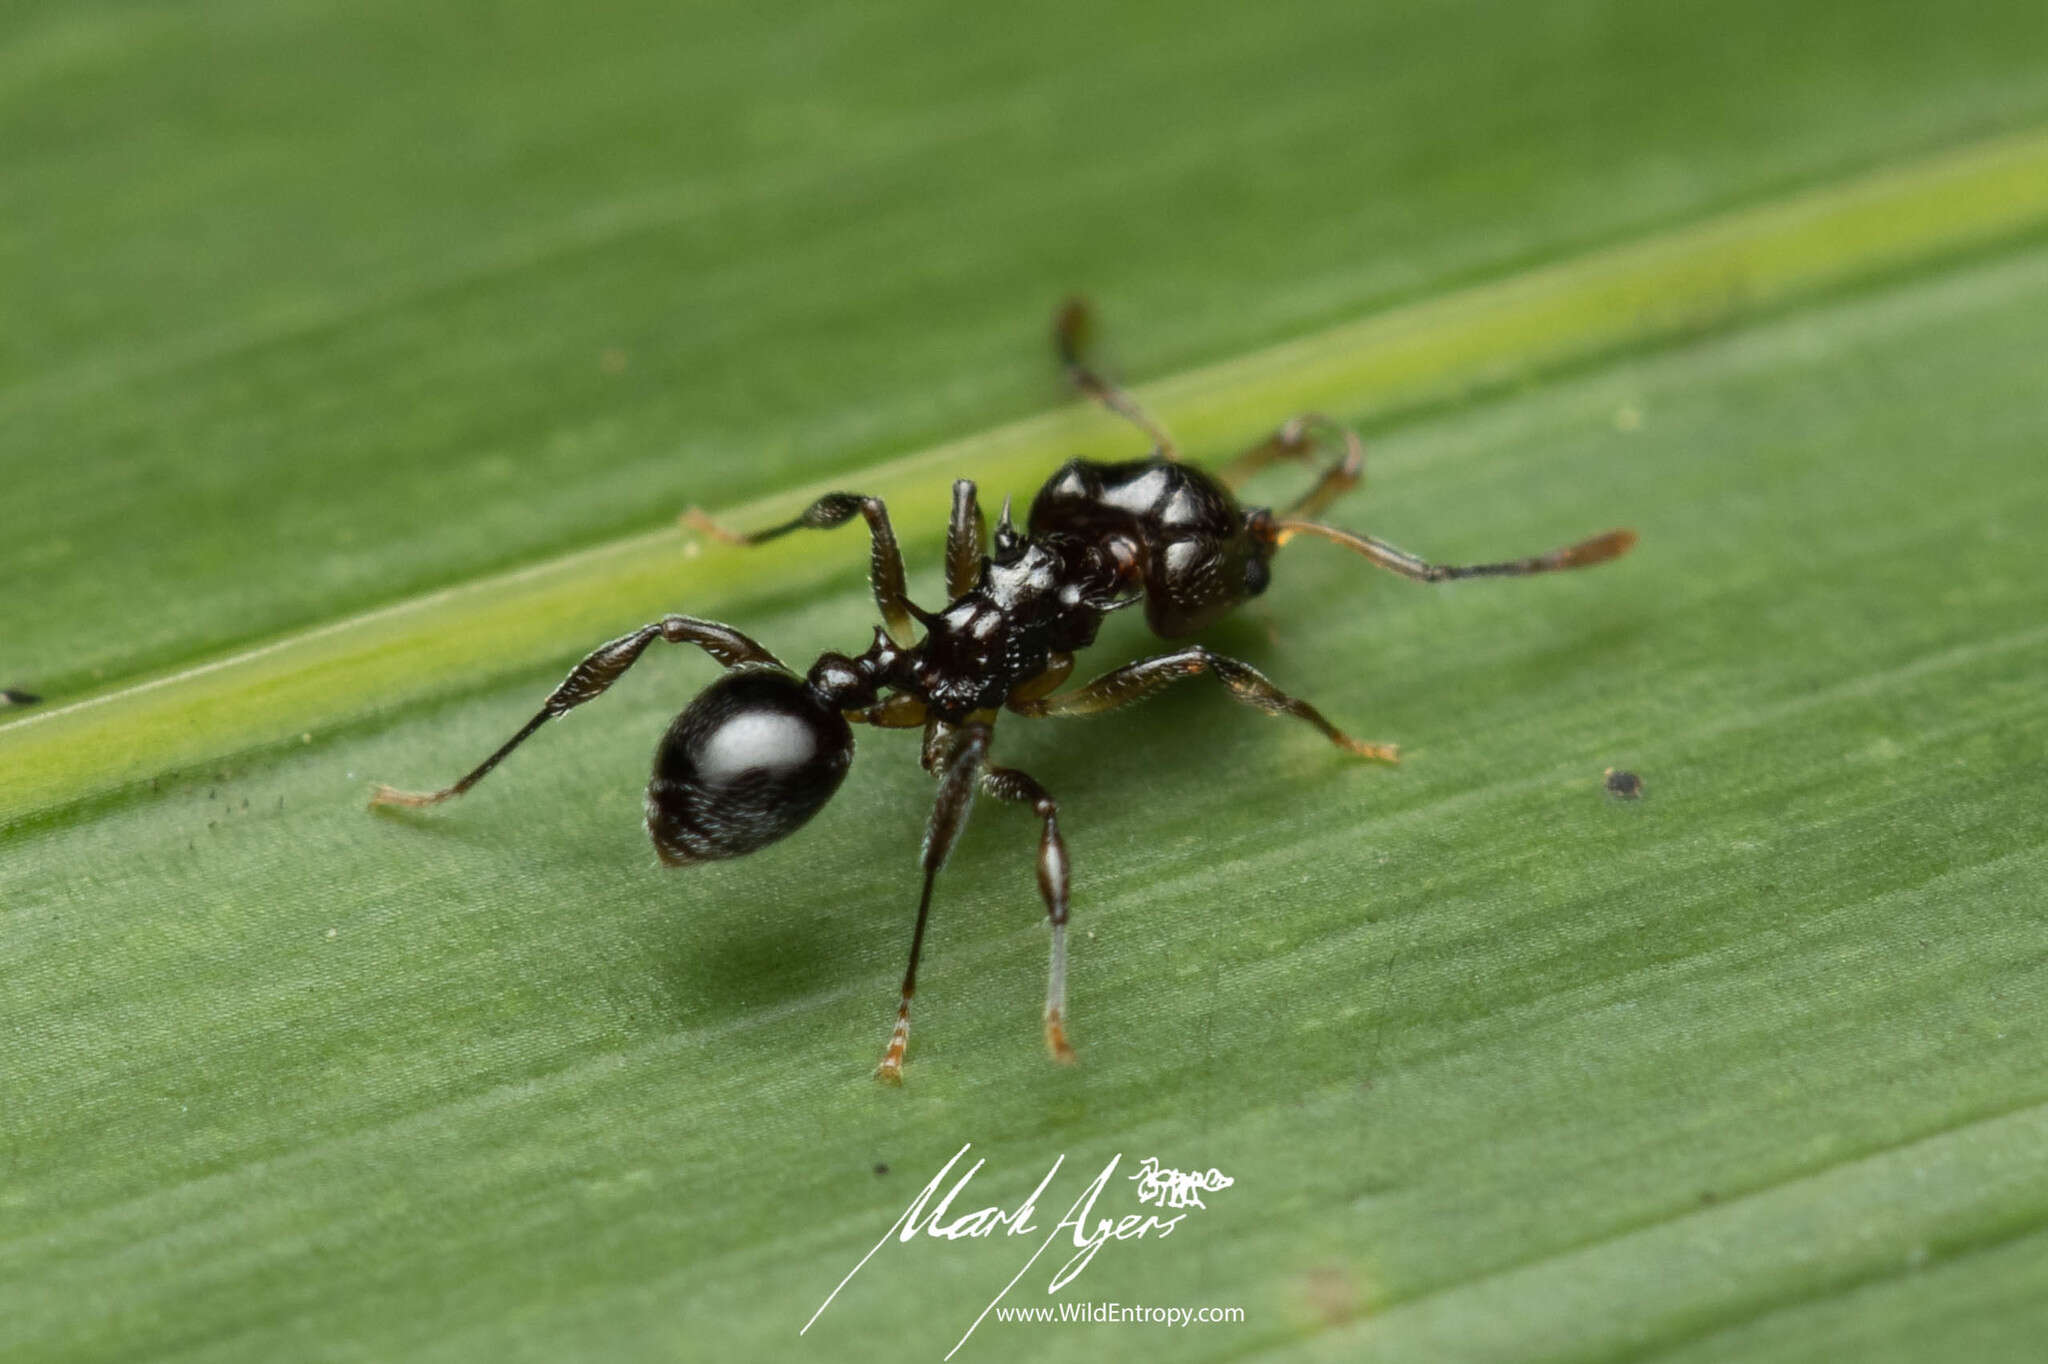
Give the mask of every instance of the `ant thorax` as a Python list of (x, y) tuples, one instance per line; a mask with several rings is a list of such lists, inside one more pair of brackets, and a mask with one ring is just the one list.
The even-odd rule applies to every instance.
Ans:
[(1114, 558), (1082, 538), (1065, 535), (1024, 538), (1005, 523), (997, 528), (992, 555), (985, 560), (978, 584), (928, 621), (928, 633), (916, 647), (907, 685), (942, 719), (957, 721), (976, 711), (1001, 706), (1014, 688), (1043, 674), (1053, 653), (1071, 652), (1092, 643), (1103, 615), (1138, 598), (1118, 592), (1122, 576)]

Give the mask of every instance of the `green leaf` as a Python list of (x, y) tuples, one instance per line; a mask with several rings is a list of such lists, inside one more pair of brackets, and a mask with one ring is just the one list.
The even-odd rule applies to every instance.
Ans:
[[(2048, 1202), (2044, 1042), (2048, 601), (2035, 540), (2048, 515), (2039, 360), (2048, 341), (2048, 148), (2034, 8), (1932, 27), (1911, 7), (1461, 7), (1270, 16), (1092, 8), (1028, 32), (965, 14), (446, 14), (221, 6), (23, 11), (0, 64), (7, 264), (26, 326), (0, 346), (0, 553), (11, 591), (0, 681), (51, 695), (0, 726), (0, 1036), (0, 1352), (11, 1358), (941, 1358), (1024, 1263), (1038, 1238), (890, 1243), (796, 1333), (950, 1156), (987, 1161), (953, 1211), (1024, 1199), (1060, 1155), (1042, 1230), (1119, 1154), (1102, 1213), (1129, 1212), (1138, 1157), (1233, 1177), (1169, 1237), (1112, 1244), (1056, 1299), (1050, 1250), (1003, 1301), (1242, 1306), (1241, 1325), (981, 1325), (957, 1358), (2025, 1358), (2039, 1338)], [(1375, 769), (1195, 683), (1111, 720), (1002, 723), (998, 751), (1057, 793), (1074, 862), (1074, 1070), (1045, 1061), (1036, 1023), (1046, 948), (1026, 816), (985, 802), (940, 884), (904, 1089), (869, 1079), (894, 1007), (930, 790), (907, 735), (868, 734), (844, 793), (802, 835), (745, 861), (669, 872), (638, 828), (647, 752), (711, 665), (662, 652), (452, 806), (391, 818), (362, 809), (371, 780), (434, 785), (488, 753), (590, 644), (667, 608), (723, 616), (795, 660), (871, 629), (858, 532), (696, 552), (672, 519), (690, 501), (765, 519), (823, 480), (888, 495), (928, 602), (948, 480), (1022, 496), (1058, 457), (1138, 448), (1120, 428), (1057, 398), (1040, 329), (1063, 287), (1100, 292), (1113, 353), (1190, 446), (1215, 459), (1306, 405), (1370, 425), (1370, 481), (1332, 517), (1446, 561), (1531, 551), (1624, 523), (1643, 540), (1620, 564), (1554, 579), (1424, 589), (1305, 541), (1279, 557), (1273, 590), (1208, 637), (1406, 761)], [(1121, 617), (1084, 668), (1156, 647)], [(1606, 768), (1641, 774), (1641, 800), (1606, 793)]]

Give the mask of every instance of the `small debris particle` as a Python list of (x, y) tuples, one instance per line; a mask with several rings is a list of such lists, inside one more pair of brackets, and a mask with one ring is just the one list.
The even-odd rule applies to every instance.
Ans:
[(1704, 1206), (1712, 1206), (1718, 1202), (1718, 1195), (1712, 1190), (1701, 1191), (1699, 1198), (1699, 1202)]
[(884, 1162), (877, 1162), (873, 1167), (873, 1173), (877, 1176), (885, 1176), (889, 1173), (890, 1169), (889, 1165)]
[(0, 704), (13, 705), (29, 705), (38, 703), (41, 698), (37, 695), (23, 691), (12, 689), (0, 689)]
[(1325, 1265), (1310, 1270), (1300, 1286), (1311, 1313), (1325, 1326), (1335, 1326), (1356, 1319), (1363, 1307), (1361, 1286), (1348, 1267), (1341, 1265)]
[(301, 736), (302, 744), (311, 744), (313, 740), (313, 735), (309, 732), (303, 732)]
[(325, 931), (325, 937), (330, 940), (336, 939), (338, 935), (338, 929), (331, 927)]
[(1604, 773), (1605, 789), (1614, 796), (1624, 799), (1632, 800), (1641, 798), (1644, 793), (1644, 783), (1638, 774), (1624, 769), (1608, 768)]
[(1616, 430), (1624, 433), (1633, 432), (1641, 428), (1643, 418), (1641, 410), (1632, 404), (1625, 404), (1617, 409), (1613, 415), (1613, 425)]
[(620, 374), (628, 367), (629, 358), (626, 351), (618, 347), (610, 347), (601, 352), (600, 365), (603, 371), (608, 374)]

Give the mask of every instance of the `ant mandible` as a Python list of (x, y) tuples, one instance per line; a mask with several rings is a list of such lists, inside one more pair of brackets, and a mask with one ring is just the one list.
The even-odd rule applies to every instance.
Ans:
[[(834, 529), (861, 515), (871, 531), (871, 583), (883, 623), (862, 654), (824, 653), (801, 678), (764, 647), (726, 624), (674, 614), (604, 644), (578, 664), (519, 732), (456, 784), (431, 794), (377, 788), (372, 806), (429, 806), (467, 791), (545, 723), (602, 694), (657, 640), (698, 645), (728, 670), (673, 720), (657, 749), (645, 801), (645, 822), (660, 859), (673, 867), (749, 854), (795, 831), (819, 811), (842, 783), (855, 749), (850, 723), (923, 731), (922, 763), (939, 785), (921, 849), (922, 889), (894, 1027), (876, 1077), (901, 1083), (916, 975), (936, 878), (964, 827), (975, 791), (1031, 808), (1041, 824), (1036, 876), (1052, 930), (1044, 1036), (1055, 1060), (1072, 1062), (1064, 1005), (1070, 870), (1055, 799), (1027, 773), (990, 763), (991, 733), (1000, 709), (1031, 717), (1088, 716), (1118, 709), (1183, 678), (1211, 674), (1241, 703), (1304, 721), (1361, 759), (1396, 762), (1395, 746), (1361, 742), (1338, 730), (1313, 706), (1280, 690), (1256, 669), (1197, 644), (1112, 669), (1083, 686), (1059, 692), (1107, 613), (1142, 603), (1151, 631), (1170, 641), (1193, 634), (1268, 586), (1274, 552), (1300, 534), (1331, 540), (1381, 567), (1422, 582), (1537, 574), (1604, 563), (1632, 548), (1635, 533), (1619, 529), (1534, 557), (1477, 565), (1434, 565), (1387, 543), (1311, 520), (1362, 477), (1363, 446), (1355, 432), (1315, 415), (1297, 417), (1213, 475), (1183, 462), (1170, 434), (1126, 393), (1094, 372), (1083, 359), (1090, 312), (1078, 299), (1057, 314), (1054, 337), (1059, 358), (1078, 390), (1141, 428), (1156, 446), (1150, 457), (1119, 463), (1071, 459), (1037, 492), (1022, 534), (1012, 523), (1007, 499), (991, 540), (971, 480), (956, 481), (946, 547), (947, 607), (930, 613), (908, 599), (901, 556), (882, 500), (850, 492), (827, 493), (791, 522), (739, 536), (693, 511), (690, 523), (726, 541), (754, 546), (799, 529)], [(1281, 512), (1241, 506), (1231, 490), (1244, 478), (1279, 459), (1307, 459), (1327, 441), (1341, 449), (1308, 490)]]

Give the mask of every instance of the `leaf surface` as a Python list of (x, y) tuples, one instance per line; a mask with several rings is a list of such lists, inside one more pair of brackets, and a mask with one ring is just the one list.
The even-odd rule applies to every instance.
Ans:
[[(0, 72), (13, 229), (0, 244), (34, 328), (0, 347), (7, 577), (6, 681), (53, 694), (2, 726), (0, 1354), (30, 1359), (940, 1358), (1026, 1260), (1026, 1238), (887, 1245), (801, 1339), (797, 1328), (963, 1143), (987, 1162), (960, 1203), (1015, 1205), (1065, 1153), (1041, 1228), (1115, 1155), (1227, 1170), (1237, 1182), (1168, 1239), (1111, 1244), (1059, 1299), (1042, 1292), (1052, 1253), (1003, 1300), (1243, 1306), (1244, 1324), (1185, 1329), (983, 1324), (957, 1358), (2023, 1358), (2039, 1337), (2048, 1236), (2045, 744), (2048, 270), (2032, 8), (1930, 31), (1909, 9), (1468, 6), (1240, 26), (1191, 13), (1146, 57), (1159, 18), (1107, 10), (1000, 41), (965, 17), (707, 15), (688, 35), (624, 9), (601, 25), (515, 8), (482, 30), (391, 8), (24, 9)], [(394, 818), (362, 809), (370, 781), (444, 782), (506, 738), (582, 649), (665, 608), (726, 616), (791, 659), (860, 642), (871, 624), (857, 533), (696, 555), (670, 521), (691, 500), (764, 519), (821, 481), (877, 478), (914, 553), (913, 593), (937, 595), (936, 515), (955, 472), (1020, 496), (1063, 453), (1136, 447), (1056, 394), (1041, 353), (1047, 305), (1075, 283), (1102, 293), (1114, 355), (1206, 458), (1310, 404), (1371, 426), (1370, 480), (1332, 518), (1447, 561), (1529, 552), (1623, 523), (1643, 536), (1630, 559), (1585, 575), (1424, 589), (1305, 541), (1280, 556), (1272, 591), (1208, 638), (1406, 760), (1367, 767), (1196, 682), (1111, 720), (1002, 723), (998, 752), (1057, 793), (1075, 865), (1074, 1070), (1045, 1062), (1036, 1024), (1046, 947), (1025, 816), (984, 802), (941, 884), (903, 1091), (869, 1080), (894, 1005), (930, 788), (908, 736), (872, 733), (840, 798), (800, 836), (743, 862), (666, 872), (638, 826), (648, 750), (710, 664), (661, 652), (454, 805)], [(1153, 646), (1121, 618), (1083, 666), (1107, 667)], [(1640, 773), (1642, 800), (1607, 795), (1605, 769)], [(210, 42), (237, 80), (202, 77)]]

